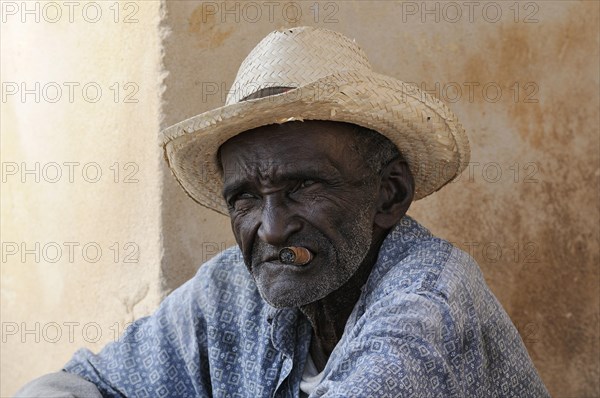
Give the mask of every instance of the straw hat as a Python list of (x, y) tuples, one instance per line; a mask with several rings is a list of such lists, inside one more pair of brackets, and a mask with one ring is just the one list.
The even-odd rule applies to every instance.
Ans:
[[(421, 91), (413, 85), (373, 72), (364, 52), (354, 41), (336, 32), (312, 27), (298, 27), (272, 32), (257, 45), (242, 63), (224, 106), (198, 115), (165, 129), (161, 134), (165, 157), (175, 177), (190, 197), (200, 204), (225, 215), (229, 213), (222, 197), (222, 174), (217, 157), (218, 148), (230, 138), (250, 129), (271, 124), (307, 120), (326, 120), (353, 123), (379, 132), (395, 143), (408, 163), (415, 180), (415, 201), (438, 190), (461, 173), (469, 161), (469, 144), (464, 130), (453, 113), (439, 100)], [(283, 93), (249, 100), (243, 99), (258, 91), (272, 87), (295, 87)]]

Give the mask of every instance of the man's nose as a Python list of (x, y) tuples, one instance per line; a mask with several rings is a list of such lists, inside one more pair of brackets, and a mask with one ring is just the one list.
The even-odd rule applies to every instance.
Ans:
[(294, 233), (298, 231), (302, 228), (302, 224), (300, 220), (295, 217), (283, 203), (275, 199), (269, 198), (265, 200), (262, 215), (261, 224), (258, 230), (258, 237), (264, 242), (274, 246), (281, 246), (285, 245), (289, 237)]

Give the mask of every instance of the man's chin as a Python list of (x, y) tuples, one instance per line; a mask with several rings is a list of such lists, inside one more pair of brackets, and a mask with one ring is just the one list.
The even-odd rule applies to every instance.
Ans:
[(261, 296), (266, 303), (275, 308), (281, 309), (286, 308), (295, 308), (303, 306), (315, 301), (318, 301), (318, 299), (314, 299), (302, 298), (293, 296), (269, 295), (263, 294), (261, 291)]
[(281, 309), (284, 308), (295, 308), (304, 306), (317, 301), (327, 296), (327, 292), (320, 294), (317, 292), (311, 292), (301, 288), (296, 288), (289, 290), (273, 291), (270, 289), (263, 289), (259, 284), (258, 289), (263, 300), (273, 307)]

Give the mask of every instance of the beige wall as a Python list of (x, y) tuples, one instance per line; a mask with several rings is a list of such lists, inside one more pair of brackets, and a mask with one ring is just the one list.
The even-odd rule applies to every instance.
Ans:
[[(162, 298), (159, 279), (162, 244), (160, 218), (162, 181), (160, 177), (161, 156), (156, 140), (161, 114), (161, 79), (160, 2), (140, 2), (137, 8), (121, 8), (118, 15), (108, 7), (113, 3), (98, 3), (100, 15), (93, 4), (82, 14), (84, 3), (73, 9), (73, 23), (69, 21), (68, 8), (62, 7), (62, 18), (53, 24), (58, 14), (44, 3), (32, 1), (27, 4), (29, 11), (39, 7), (39, 22), (31, 15), (22, 14), (21, 2), (4, 2), (1, 38), (3, 91), (1, 136), (2, 176), (2, 207), (1, 320), (2, 326), (0, 396), (9, 396), (24, 382), (41, 373), (59, 370), (77, 347), (86, 346), (96, 350), (115, 337), (122, 325), (153, 310)], [(13, 16), (7, 3), (16, 3), (21, 10)], [(124, 23), (123, 19), (134, 11), (137, 22)], [(21, 82), (31, 93), (22, 98)], [(17, 84), (18, 92), (12, 96), (13, 83)], [(23, 249), (31, 251), (22, 259)], [(74, 88), (70, 99), (69, 86)]]
[[(3, 81), (37, 80), (136, 81), (140, 87), (138, 104), (33, 104), (10, 100), (2, 103), (2, 161), (97, 161), (106, 171), (114, 161), (139, 163), (139, 184), (25, 184), (11, 180), (2, 186), (2, 242), (69, 241), (136, 242), (140, 247), (140, 260), (134, 265), (105, 260), (97, 263), (23, 263), (14, 256), (2, 264), (2, 322), (95, 321), (108, 327), (116, 321), (126, 321), (151, 310), (165, 294), (190, 277), (204, 260), (232, 242), (228, 219), (198, 207), (182, 193), (160, 161), (154, 143), (159, 128), (220, 105), (243, 57), (262, 37), (275, 28), (299, 25), (320, 25), (357, 38), (377, 71), (422, 85), (447, 101), (468, 130), (472, 145), (472, 163), (461, 179), (434, 196), (415, 203), (410, 213), (436, 233), (474, 254), (490, 285), (517, 325), (534, 361), (554, 397), (600, 396), (599, 378), (598, 180), (600, 176), (598, 145), (599, 72), (598, 55), (599, 7), (597, 2), (477, 2), (473, 3), (401, 2), (279, 2), (269, 3), (166, 1), (164, 17), (157, 2), (140, 2), (137, 25), (118, 24), (63, 26), (15, 23), (2, 25)], [(1, 395), (9, 394), (21, 382), (40, 372), (59, 367), (75, 348), (87, 342), (31, 344), (31, 335), (3, 336)], [(41, 52), (25, 46), (10, 49), (15, 59), (5, 60), (4, 53), (17, 36), (37, 45)], [(165, 92), (159, 86), (166, 71)], [(161, 40), (161, 28), (171, 31)]]

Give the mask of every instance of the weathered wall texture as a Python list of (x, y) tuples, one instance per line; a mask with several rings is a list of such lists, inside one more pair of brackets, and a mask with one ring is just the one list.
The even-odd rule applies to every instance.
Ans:
[[(414, 205), (410, 213), (439, 235), (461, 246), (477, 259), (491, 287), (515, 322), (544, 380), (554, 397), (588, 397), (600, 395), (598, 331), (599, 292), (598, 180), (600, 176), (598, 131), (599, 87), (598, 2), (490, 2), (424, 2), (282, 2), (266, 3), (167, 1), (167, 24), (173, 31), (165, 43), (165, 66), (168, 71), (164, 126), (221, 105), (242, 59), (263, 36), (280, 27), (311, 25), (333, 29), (355, 38), (366, 52), (376, 70), (419, 85), (445, 100), (460, 118), (471, 136), (472, 162), (462, 178), (437, 194)], [(170, 288), (192, 275), (194, 268), (216, 248), (231, 243), (227, 220), (195, 205), (173, 183), (165, 181), (164, 200), (165, 266), (173, 267)]]
[[(0, 397), (10, 396), (24, 382), (36, 376), (60, 369), (78, 347), (87, 346), (96, 351), (122, 331), (122, 325), (152, 311), (162, 298), (159, 281), (161, 249), (160, 202), (160, 153), (156, 139), (160, 121), (161, 54), (159, 28), (160, 2), (140, 2), (137, 8), (109, 9), (113, 2), (98, 3), (101, 15), (92, 4), (83, 15), (84, 2), (72, 10), (73, 22), (69, 22), (68, 9), (59, 1), (63, 17), (56, 22), (56, 9), (42, 7), (49, 3), (32, 1), (26, 5), (32, 14), (22, 14), (22, 2), (3, 2), (1, 42), (3, 87), (1, 137), (2, 176), (1, 353)], [(134, 10), (136, 22), (123, 22)], [(17, 4), (16, 15), (7, 7), (10, 3)], [(30, 93), (23, 96), (22, 84)], [(39, 11), (36, 22), (36, 3)]]
[[(2, 24), (2, 53), (10, 49), (14, 59), (2, 61), (2, 81), (67, 81), (138, 82), (137, 104), (116, 103), (34, 104), (11, 100), (2, 102), (2, 162), (97, 161), (111, 179), (114, 161), (139, 163), (138, 184), (50, 184), (20, 183), (20, 176), (2, 185), (2, 242), (101, 241), (106, 257), (97, 263), (35, 262), (30, 254), (23, 263), (19, 254), (2, 261), (2, 323), (52, 322), (98, 322), (107, 330), (96, 346), (81, 340), (81, 330), (76, 328), (76, 343), (32, 344), (30, 335), (3, 333), (1, 395), (9, 394), (28, 377), (59, 367), (77, 346), (86, 345), (96, 349), (112, 337), (114, 321), (127, 321), (151, 310), (164, 295), (192, 276), (200, 264), (233, 242), (227, 219), (195, 205), (178, 187), (164, 165), (159, 165), (154, 140), (160, 128), (223, 104), (240, 62), (257, 42), (273, 29), (302, 25), (324, 26), (355, 38), (368, 55), (376, 71), (415, 83), (445, 100), (457, 114), (471, 135), (472, 162), (459, 180), (433, 196), (414, 204), (409, 213), (436, 233), (468, 251), (478, 260), (489, 284), (517, 326), (553, 397), (599, 397), (599, 212), (598, 191), (600, 174), (599, 145), (599, 4), (591, 1), (535, 2), (332, 2), (166, 1), (164, 18), (156, 1), (140, 2), (137, 25), (107, 23), (91, 26)], [(113, 263), (110, 243), (139, 243), (139, 263)], [(171, 33), (162, 40), (166, 91), (162, 92), (160, 20)], [(32, 44), (16, 47), (17, 38)], [(115, 16), (106, 4), (105, 16)], [(132, 12), (122, 8), (121, 19)]]

